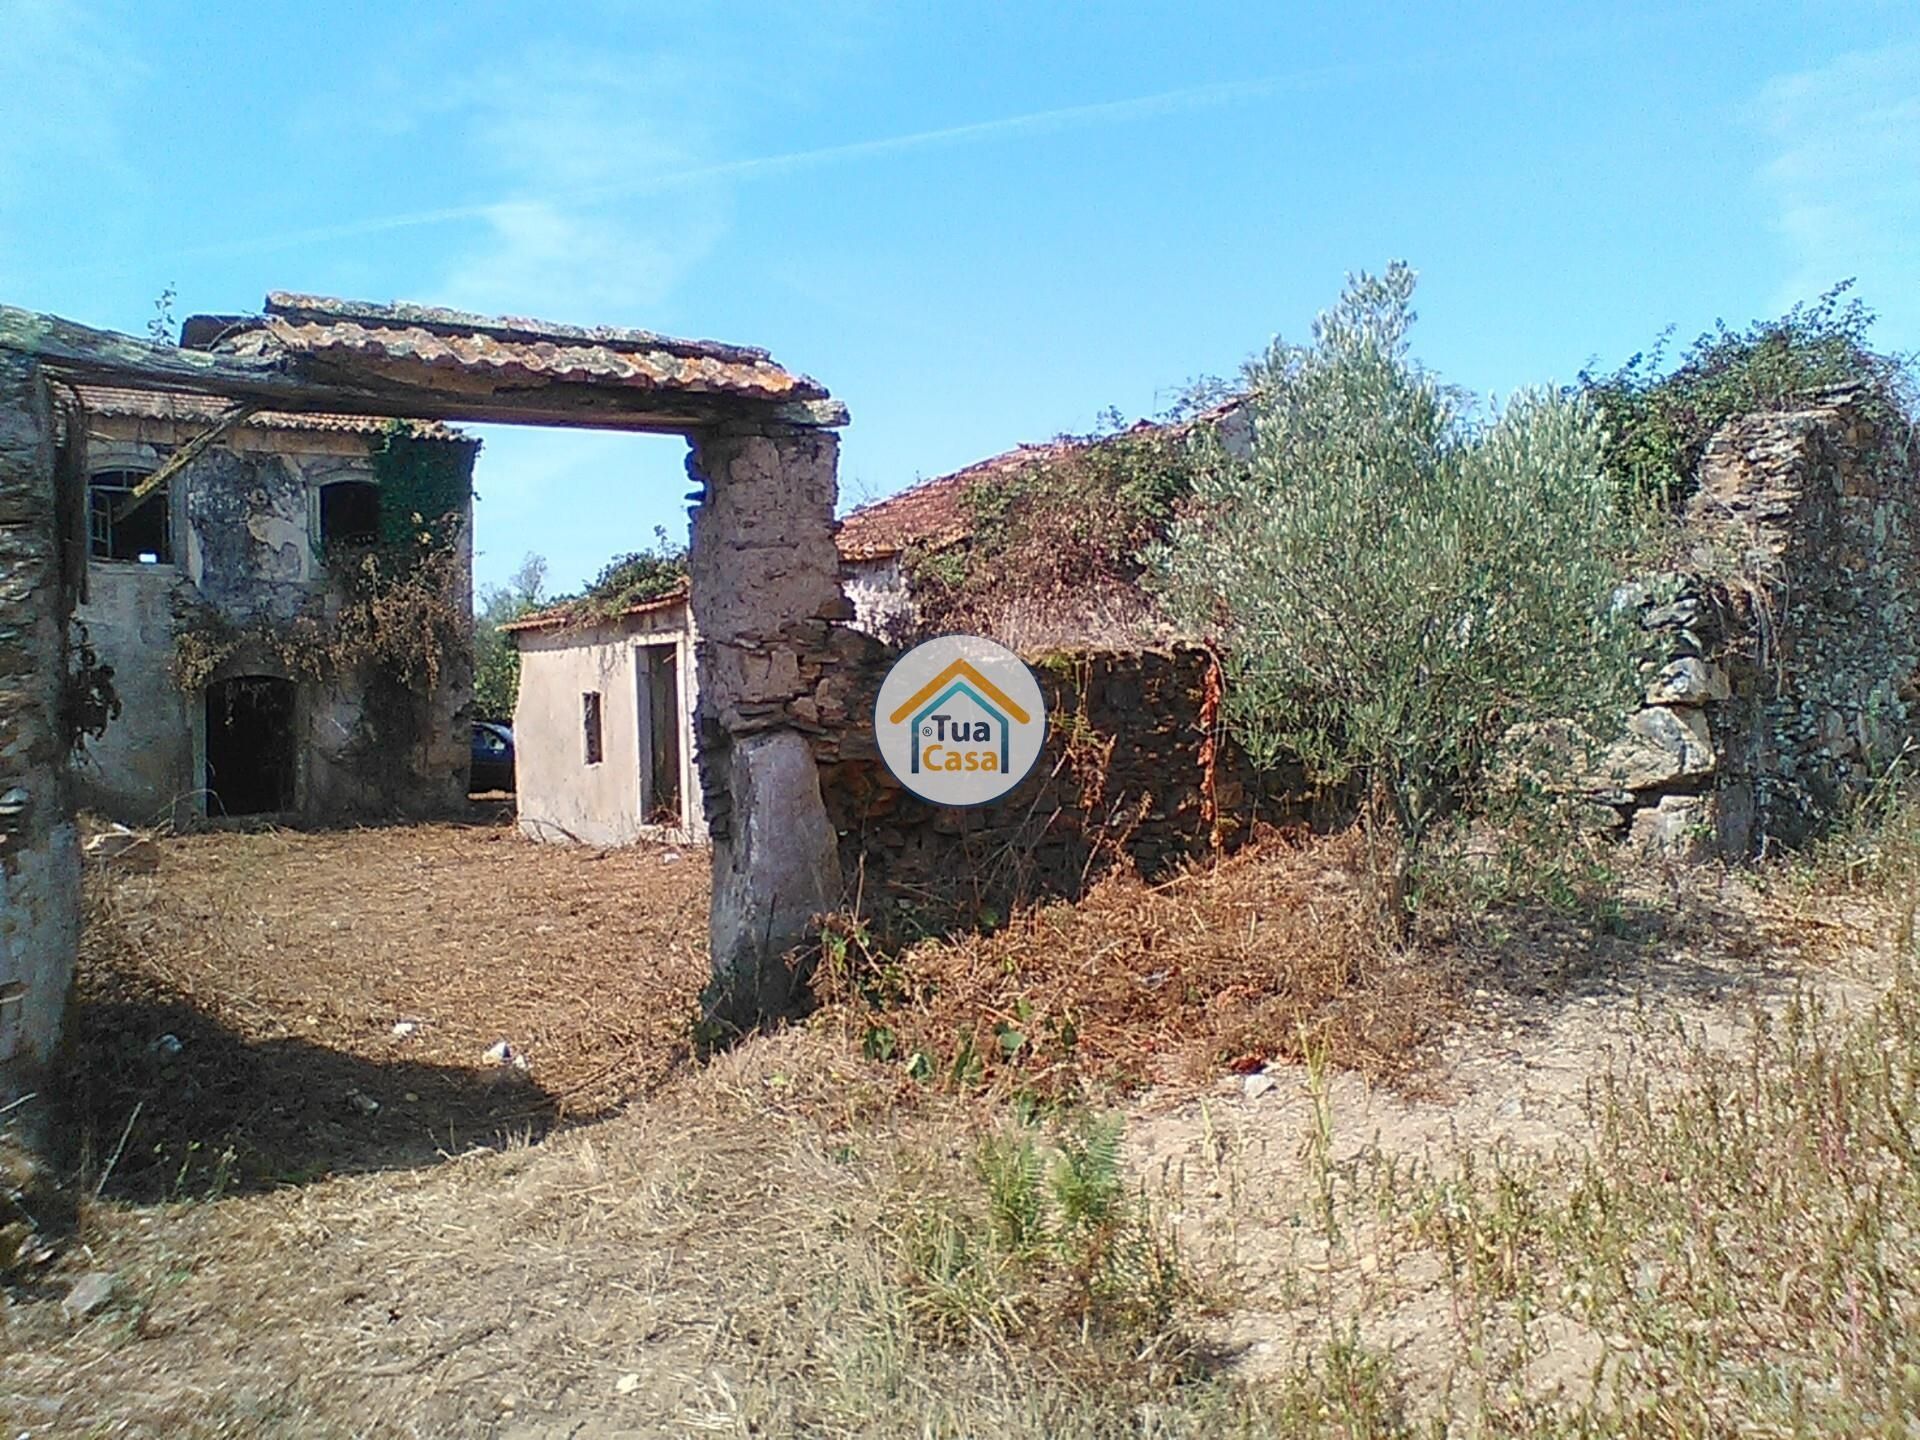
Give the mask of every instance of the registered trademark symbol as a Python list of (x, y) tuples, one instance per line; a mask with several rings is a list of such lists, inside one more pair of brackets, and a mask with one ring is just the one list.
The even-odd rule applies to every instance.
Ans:
[(998, 799), (1030, 773), (1046, 742), (1045, 699), (1031, 670), (1018, 655), (984, 636), (948, 635), (921, 643), (894, 661), (875, 699), (874, 734), (887, 769), (910, 793), (939, 806), (978, 805)]

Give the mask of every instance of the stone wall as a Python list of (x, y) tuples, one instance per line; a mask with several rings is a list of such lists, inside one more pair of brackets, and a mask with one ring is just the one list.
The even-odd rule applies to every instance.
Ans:
[(703, 431), (694, 436), (687, 467), (701, 494), (692, 516), (689, 561), (698, 686), (695, 732), (702, 801), (713, 852), (710, 939), (714, 978), (703, 1004), (711, 1022), (742, 1027), (790, 1008), (798, 985), (782, 957), (808, 936), (814, 916), (838, 904), (841, 884), (837, 850), (808, 733), (820, 727), (815, 690), (852, 609), (842, 592), (831, 523), (837, 488), (838, 437), (827, 430), (741, 425)]
[(852, 625), (887, 640), (903, 639), (911, 633), (917, 621), (901, 555), (890, 554), (876, 557), (843, 561), (841, 569), (842, 588), (853, 608)]
[(63, 565), (61, 536), (68, 531), (70, 497), (55, 481), (54, 430), (49, 392), (31, 361), (0, 349), (0, 1104), (8, 1104), (34, 1086), (57, 1040), (79, 934), (79, 872), (77, 837), (67, 788), (64, 707), (65, 635), (73, 588), (70, 565)]
[(1651, 648), (1647, 702), (1606, 767), (1620, 784), (1612, 796), (1634, 837), (1673, 855), (1693, 855), (1711, 848), (1736, 860), (1804, 842), (1920, 738), (1920, 467), (1912, 437), (1873, 422), (1855, 391), (1835, 391), (1790, 411), (1744, 417), (1725, 425), (1708, 447), (1685, 519), (1696, 561), (1684, 572), (1658, 576), (1621, 592), (1648, 631)]
[(1151, 877), (1246, 835), (1254, 818), (1299, 818), (1303, 787), (1287, 774), (1262, 778), (1225, 736), (1217, 720), (1218, 676), (1211, 654), (1199, 646), (1140, 651), (1098, 651), (1030, 660), (1047, 702), (1047, 747), (1031, 775), (998, 802), (974, 808), (938, 808), (904, 790), (887, 770), (874, 745), (872, 715), (879, 684), (900, 651), (856, 630), (837, 627), (817, 675), (808, 716), (829, 816), (838, 835), (846, 884), (866, 915), (886, 925), (903, 912), (938, 921), (1006, 915), (1018, 900), (1080, 893), (1101, 871), (1125, 859)]
[[(1744, 858), (1806, 841), (1920, 738), (1920, 460), (1911, 437), (1872, 422), (1857, 392), (1832, 391), (1789, 411), (1732, 421), (1709, 445), (1681, 533), (1687, 564), (1622, 588), (1615, 602), (1632, 611), (1646, 635), (1643, 704), (1592, 773), (1575, 776), (1622, 839), (1676, 858)], [(804, 664), (789, 719), (812, 736), (849, 889), (865, 885), (865, 905), (971, 902), (1002, 914), (1011, 897), (1077, 892), (1094, 872), (1123, 854), (1150, 874), (1232, 838), (1258, 812), (1277, 819), (1299, 814), (1306, 788), (1284, 773), (1260, 780), (1210, 719), (1204, 649), (1091, 651), (1036, 666), (1049, 700), (1050, 735), (1043, 765), (1001, 802), (974, 810), (940, 810), (910, 796), (888, 775), (873, 746), (871, 714), (880, 679), (898, 651), (870, 636), (836, 625), (826, 649)]]

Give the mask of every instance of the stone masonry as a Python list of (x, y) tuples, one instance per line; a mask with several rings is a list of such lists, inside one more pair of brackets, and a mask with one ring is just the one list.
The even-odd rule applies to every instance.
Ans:
[(1020, 901), (1076, 894), (1114, 864), (1131, 864), (1150, 877), (1244, 839), (1256, 818), (1274, 821), (1306, 818), (1305, 786), (1296, 772), (1258, 773), (1228, 737), (1218, 719), (1218, 675), (1211, 652), (1191, 644), (1152, 650), (1104, 650), (1028, 657), (1047, 703), (1047, 744), (1032, 774), (997, 802), (967, 809), (932, 806), (908, 793), (887, 770), (874, 744), (872, 718), (878, 687), (900, 649), (854, 630), (837, 627), (813, 697), (820, 724), (814, 740), (849, 894), (878, 932), (1007, 916)]
[(1737, 860), (1808, 840), (1920, 739), (1920, 469), (1911, 435), (1872, 420), (1854, 389), (1814, 396), (1798, 409), (1742, 417), (1726, 424), (1709, 445), (1685, 519), (1698, 559), (1686, 572), (1658, 575), (1622, 591), (1621, 602), (1634, 607), (1651, 640), (1646, 704), (1603, 764), (1633, 840), (1681, 859), (1710, 849)]
[(733, 427), (696, 433), (688, 472), (702, 488), (692, 521), (689, 562), (700, 684), (694, 727), (703, 801), (712, 847), (711, 949), (714, 978), (705, 1002), (710, 1019), (742, 1028), (791, 1007), (799, 983), (783, 956), (808, 938), (814, 917), (836, 907), (841, 889), (835, 832), (827, 817), (814, 753), (805, 732), (820, 719), (812, 692), (835, 625), (852, 614), (838, 580), (839, 557), (831, 536), (839, 439), (829, 431), (772, 427)]
[(59, 554), (63, 523), (55, 478), (54, 431), (49, 390), (33, 362), (0, 349), (0, 1106), (35, 1088), (57, 1038), (78, 940), (80, 891), (77, 834), (67, 793), (64, 711), (65, 633), (73, 597)]

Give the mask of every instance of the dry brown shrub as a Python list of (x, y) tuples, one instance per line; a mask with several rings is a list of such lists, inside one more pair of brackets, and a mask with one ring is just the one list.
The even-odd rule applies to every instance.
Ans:
[(1382, 1077), (1399, 1076), (1450, 1009), (1444, 972), (1396, 949), (1382, 933), (1366, 892), (1363, 841), (1356, 831), (1329, 837), (1293, 837), (1270, 831), (1232, 856), (1150, 886), (1127, 868), (1103, 878), (1082, 900), (1026, 910), (998, 933), (925, 941), (892, 958), (871, 947), (857, 921), (838, 921), (816, 984), (830, 1023), (842, 1024), (870, 1055), (899, 1062), (912, 1077), (943, 1088), (1002, 1090), (1047, 1098), (1179, 1081), (1315, 1054), (1334, 1064)]

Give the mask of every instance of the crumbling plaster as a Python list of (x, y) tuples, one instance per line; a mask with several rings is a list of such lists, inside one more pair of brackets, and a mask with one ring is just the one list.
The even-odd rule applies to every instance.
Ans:
[[(520, 829), (534, 839), (621, 846), (642, 839), (698, 841), (706, 834), (689, 720), (697, 706), (694, 645), (686, 605), (680, 604), (596, 626), (519, 633), (521, 679), (514, 719), (517, 809)], [(646, 823), (642, 778), (648, 747), (642, 728), (641, 649), (663, 646), (674, 653), (679, 691), (679, 784), (689, 823), (681, 828)], [(584, 758), (582, 696), (591, 690), (602, 694), (603, 760), (590, 766)]]
[(835, 624), (851, 618), (832, 534), (839, 438), (828, 431), (745, 425), (700, 431), (693, 437), (688, 474), (702, 489), (692, 519), (689, 563), (699, 679), (695, 731), (704, 807), (713, 848), (710, 936), (714, 978), (705, 1003), (711, 1020), (740, 1027), (791, 1008), (799, 982), (783, 955), (808, 937), (814, 917), (837, 906), (841, 892), (836, 833), (828, 819), (808, 730), (819, 728), (814, 690)]
[(58, 541), (64, 527), (56, 478), (50, 391), (33, 362), (0, 349), (0, 1105), (9, 1105), (35, 1087), (57, 1041), (79, 936), (79, 868), (77, 836), (65, 772), (66, 744), (63, 717), (66, 624), (72, 587), (62, 568)]
[[(185, 819), (204, 811), (205, 721), (200, 695), (182, 695), (170, 671), (176, 625), (201, 605), (236, 625), (262, 615), (286, 621), (328, 582), (320, 554), (319, 496), (329, 483), (377, 481), (366, 435), (240, 426), (170, 481), (166, 503), (171, 507), (174, 563), (154, 564), (92, 559), (80, 618), (124, 702), (121, 716), (74, 758), (80, 802), (130, 824)], [(437, 693), (422, 697), (426, 734), (409, 794), (398, 796), (362, 762), (363, 687), (351, 676), (325, 685), (301, 680), (296, 715), (295, 809), (314, 817), (380, 813), (395, 805), (421, 814), (458, 807), (464, 797), (471, 659), (453, 656)], [(152, 470), (198, 431), (194, 426), (153, 419), (97, 415), (91, 418), (88, 470)], [(220, 674), (269, 674), (293, 679), (268, 655), (241, 655), (221, 668)], [(471, 541), (468, 523), (458, 537), (461, 586), (470, 587)]]

